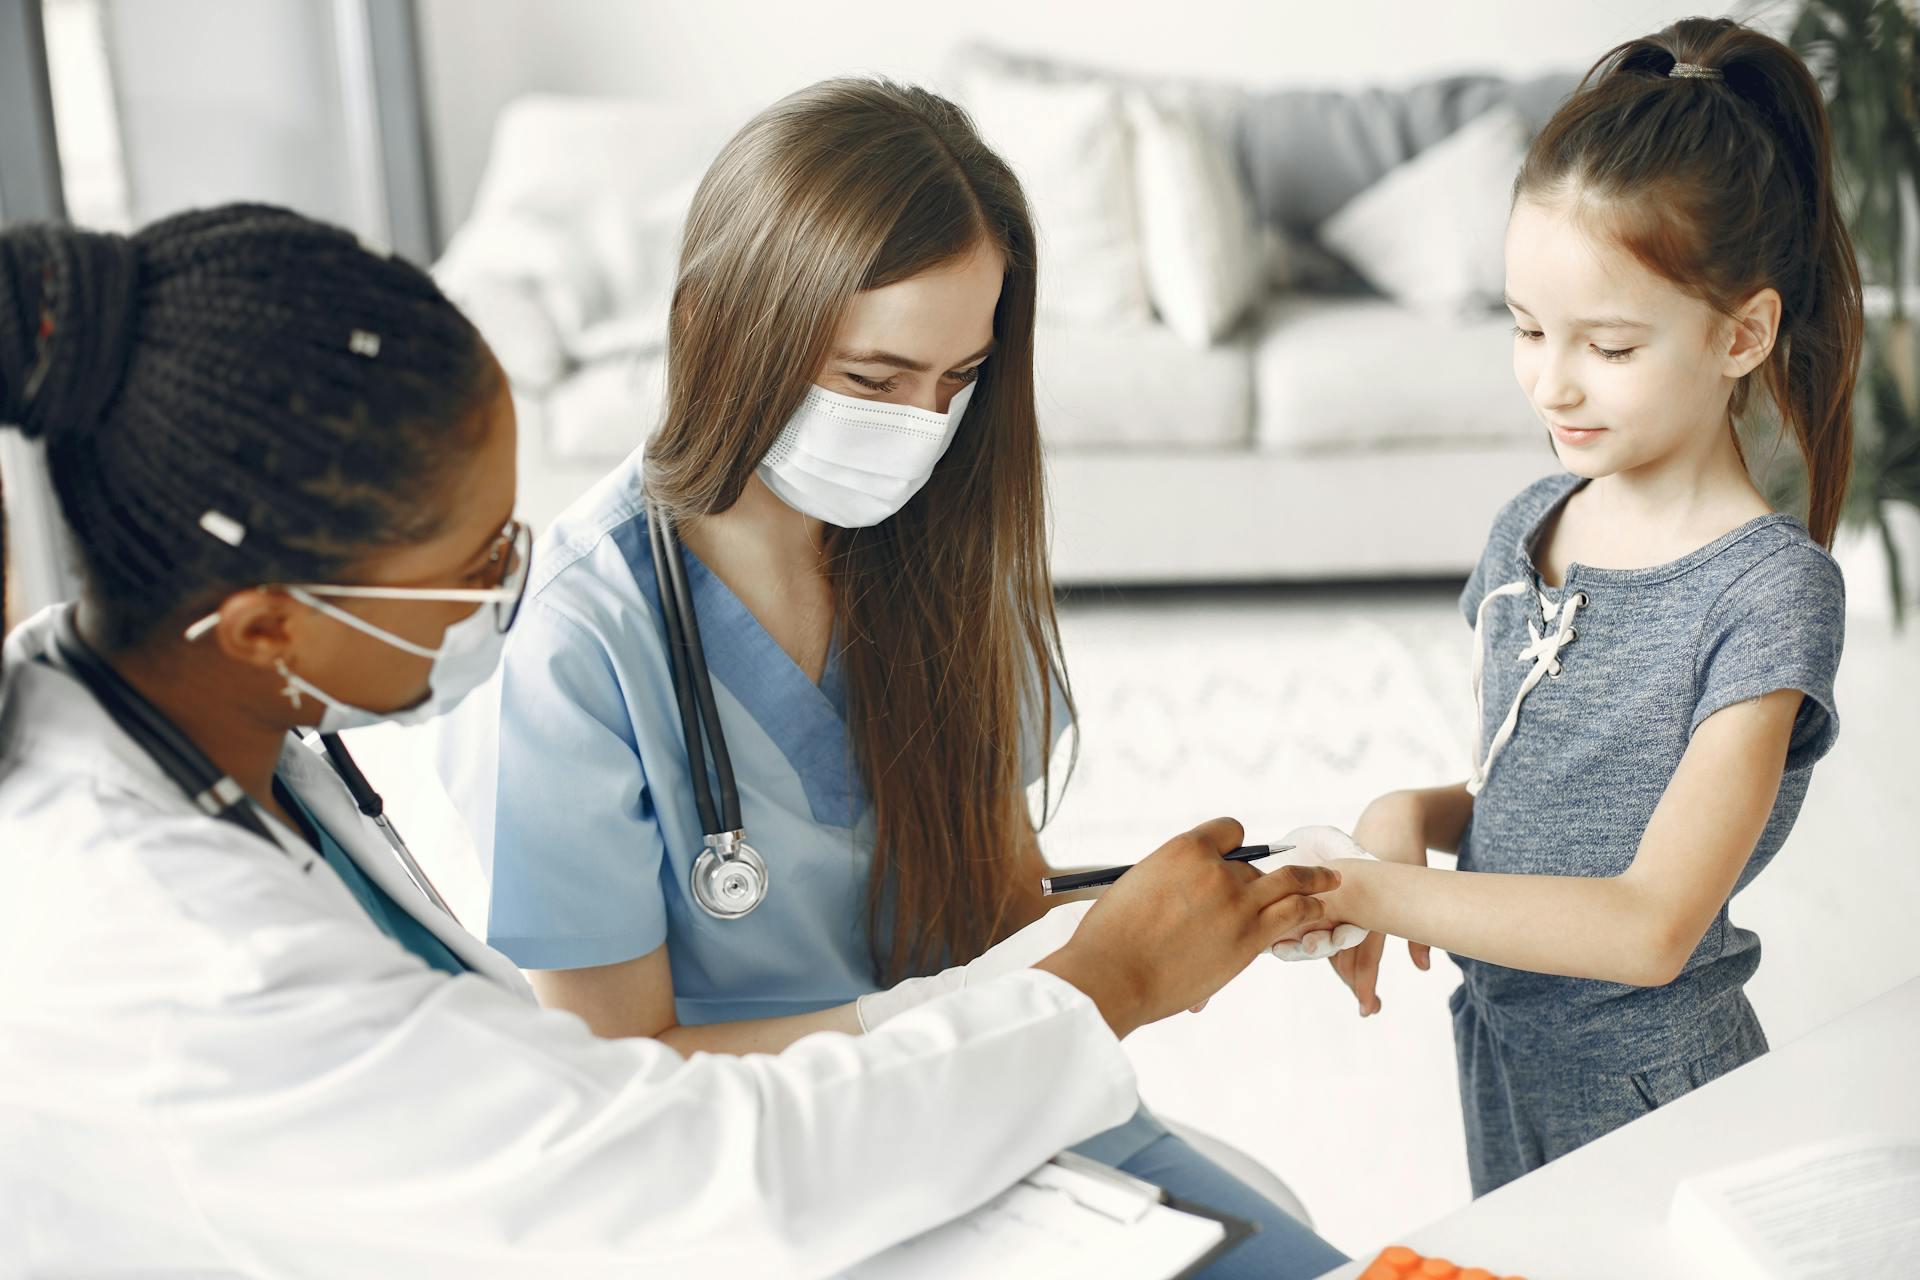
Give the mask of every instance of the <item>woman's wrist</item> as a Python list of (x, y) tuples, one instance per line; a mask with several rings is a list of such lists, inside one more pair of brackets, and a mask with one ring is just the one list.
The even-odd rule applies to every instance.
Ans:
[(1069, 943), (1035, 964), (1034, 968), (1054, 974), (1087, 996), (1117, 1038), (1123, 1039), (1147, 1020), (1144, 1015), (1145, 1001), (1143, 986), (1123, 966), (1110, 963), (1101, 957), (1086, 954), (1086, 948)]

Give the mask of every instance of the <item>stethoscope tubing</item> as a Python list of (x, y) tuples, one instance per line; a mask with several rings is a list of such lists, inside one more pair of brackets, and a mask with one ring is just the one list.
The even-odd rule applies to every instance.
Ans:
[[(73, 606), (60, 613), (55, 624), (55, 647), (73, 674), (115, 722), (204, 813), (233, 824), (286, 852), (254, 809), (249, 797), (167, 718), (93, 651), (78, 634)], [(410, 852), (397, 829), (384, 813), (384, 803), (336, 733), (319, 734), (324, 751), (361, 813), (380, 829), (409, 879), (439, 910), (454, 915)]]
[[(668, 517), (649, 508), (647, 518), (649, 543), (689, 771), (705, 840), (689, 874), (688, 887), (694, 902), (716, 919), (737, 919), (755, 910), (765, 899), (769, 876), (763, 858), (746, 842), (736, 779), (721, 723), (681, 550)], [(708, 777), (709, 753), (720, 791), (717, 809)]]
[(648, 518), (649, 543), (665, 628), (671, 680), (679, 712), (685, 753), (688, 762), (697, 810), (704, 834), (714, 834), (719, 830), (718, 819), (705, 771), (706, 760), (698, 711), (688, 670), (688, 659), (667, 565), (670, 554), (663, 529), (650, 512)]
[[(649, 512), (649, 535), (668, 634), (671, 672), (681, 715), (696, 803), (706, 836), (743, 830), (736, 777), (724, 736), (689, 587), (677, 542), (666, 516)], [(710, 750), (720, 792), (717, 813), (704, 767)]]
[(69, 605), (55, 617), (55, 648), (75, 678), (85, 685), (95, 700), (204, 814), (232, 823), (278, 847), (244, 791), (206, 756), (163, 714), (132, 687), (79, 636), (75, 620), (78, 606)]

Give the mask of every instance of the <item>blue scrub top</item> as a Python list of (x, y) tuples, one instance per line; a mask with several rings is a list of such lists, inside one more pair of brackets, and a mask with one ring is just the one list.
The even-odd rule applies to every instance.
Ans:
[[(442, 727), (438, 760), (451, 797), (468, 824), (489, 879), (486, 940), (525, 969), (576, 968), (628, 961), (667, 945), (680, 1024), (689, 1025), (791, 1015), (844, 1003), (875, 988), (865, 920), (874, 831), (847, 730), (837, 652), (816, 686), (728, 588), (691, 553), (681, 548), (721, 720), (736, 774), (746, 838), (769, 864), (769, 897), (754, 913), (731, 922), (712, 919), (689, 897), (689, 872), (703, 846), (659, 611), (636, 454), (574, 505), (540, 541), (527, 596), (495, 680), (466, 700)], [(1039, 752), (1027, 751), (1031, 777), (1039, 773)], [(1060, 716), (1048, 741), (1065, 730)]]

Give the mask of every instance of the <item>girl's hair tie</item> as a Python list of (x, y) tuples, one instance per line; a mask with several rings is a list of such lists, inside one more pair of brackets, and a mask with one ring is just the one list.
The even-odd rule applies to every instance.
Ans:
[(1668, 72), (1669, 78), (1682, 78), (1723, 81), (1725, 76), (1721, 69), (1693, 63), (1676, 61)]

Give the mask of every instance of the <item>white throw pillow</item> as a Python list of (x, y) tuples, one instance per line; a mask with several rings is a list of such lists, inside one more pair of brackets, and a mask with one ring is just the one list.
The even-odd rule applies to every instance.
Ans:
[(1097, 321), (1146, 320), (1151, 316), (1137, 231), (1129, 133), (1117, 88), (1096, 82), (1046, 83), (979, 68), (966, 74), (960, 95), (983, 137), (1011, 166), (1023, 185), (1034, 218), (1039, 246), (1039, 308), (1052, 316)]
[(1320, 241), (1343, 257), (1379, 290), (1410, 306), (1449, 317), (1499, 305), (1504, 283), (1503, 243), (1513, 180), (1528, 146), (1528, 125), (1516, 109), (1504, 105), (1493, 108), (1390, 172), (1327, 219), (1318, 232)]
[(446, 291), (476, 327), (513, 386), (527, 391), (549, 387), (562, 377), (569, 365), (566, 349), (551, 317), (534, 286), (527, 281), (502, 278), (474, 278)]
[(1153, 305), (1164, 322), (1192, 346), (1208, 346), (1231, 330), (1263, 288), (1264, 261), (1250, 202), (1224, 138), (1192, 104), (1138, 90), (1127, 95), (1125, 105), (1134, 140), (1134, 172), (1146, 281)]
[(701, 173), (692, 173), (641, 200), (618, 192), (603, 195), (587, 207), (579, 220), (580, 233), (602, 274), (609, 292), (609, 314), (618, 317), (643, 309), (665, 309), (669, 303), (678, 266), (681, 239)]

